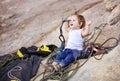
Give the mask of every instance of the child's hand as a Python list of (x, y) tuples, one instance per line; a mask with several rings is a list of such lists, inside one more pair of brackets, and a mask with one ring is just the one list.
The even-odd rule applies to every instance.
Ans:
[(90, 19), (86, 24), (88, 26), (90, 26), (92, 22)]

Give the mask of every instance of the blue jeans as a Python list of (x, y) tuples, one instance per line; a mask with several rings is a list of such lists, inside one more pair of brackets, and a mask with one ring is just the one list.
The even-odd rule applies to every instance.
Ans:
[(81, 51), (74, 49), (67, 49), (69, 48), (66, 49), (62, 52), (56, 55), (56, 57), (54, 61), (57, 62), (63, 66), (61, 67), (64, 67), (68, 65), (74, 61), (77, 57), (79, 57), (82, 51)]

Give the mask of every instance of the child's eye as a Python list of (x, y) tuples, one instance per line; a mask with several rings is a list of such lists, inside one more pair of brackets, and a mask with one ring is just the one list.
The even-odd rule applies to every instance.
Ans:
[(73, 21), (75, 21), (74, 19)]

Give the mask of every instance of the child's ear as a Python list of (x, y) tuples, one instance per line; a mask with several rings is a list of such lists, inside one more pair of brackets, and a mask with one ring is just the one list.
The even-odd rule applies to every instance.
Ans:
[(83, 22), (80, 22), (80, 28), (82, 26)]

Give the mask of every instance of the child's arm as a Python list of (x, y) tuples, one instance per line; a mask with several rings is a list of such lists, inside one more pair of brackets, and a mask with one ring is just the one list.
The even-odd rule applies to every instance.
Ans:
[(83, 29), (82, 32), (82, 36), (83, 38), (91, 34), (89, 33), (90, 31), (90, 26), (92, 22), (93, 21), (89, 21)]

